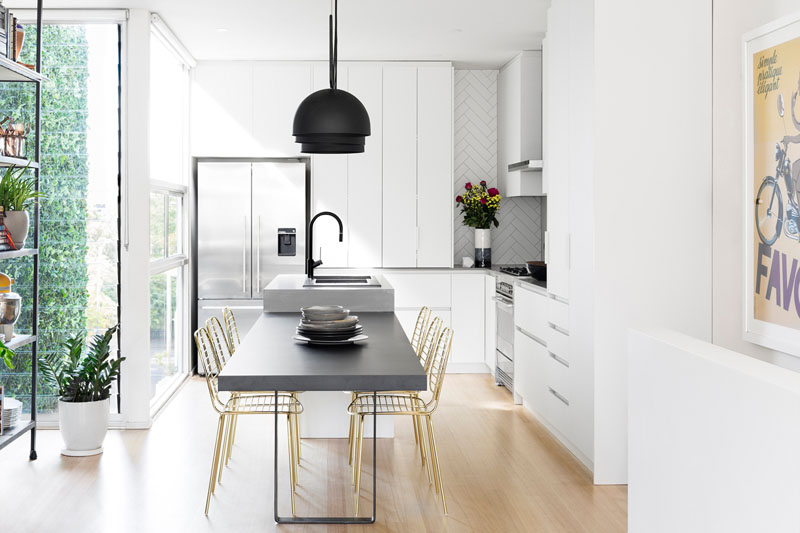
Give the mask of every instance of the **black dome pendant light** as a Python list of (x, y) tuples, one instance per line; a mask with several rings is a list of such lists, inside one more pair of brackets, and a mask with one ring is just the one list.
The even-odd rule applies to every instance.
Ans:
[(302, 101), (296, 112), (293, 123), (293, 134), (296, 138), (296, 142), (301, 144), (301, 153), (337, 154), (364, 153), (365, 137), (371, 135), (370, 119), (364, 105), (351, 93), (337, 88), (338, 38), (338, 0), (334, 0), (333, 12), (329, 17), (329, 54), (330, 88), (317, 91), (311, 94)]

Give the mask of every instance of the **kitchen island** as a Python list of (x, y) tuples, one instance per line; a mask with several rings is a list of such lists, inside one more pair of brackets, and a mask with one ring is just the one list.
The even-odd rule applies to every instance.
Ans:
[[(354, 312), (384, 312), (395, 311), (394, 288), (384, 276), (376, 274), (362, 276), (378, 283), (373, 284), (342, 281), (325, 285), (308, 286), (308, 280), (304, 274), (283, 274), (275, 277), (263, 290), (264, 312), (299, 312), (301, 307), (316, 305), (340, 305)], [(318, 282), (323, 280), (324, 276), (319, 276)], [(344, 276), (331, 276), (342, 279)]]
[[(294, 317), (291, 335), (300, 319), (300, 308), (315, 305), (341, 305), (363, 320), (365, 312), (394, 313), (394, 288), (382, 275), (373, 275), (378, 285), (350, 286), (335, 285), (306, 287), (307, 280), (304, 274), (283, 274), (275, 277), (263, 290), (263, 305), (265, 313), (289, 313)], [(343, 389), (321, 389), (310, 387), (284, 389), (306, 391), (299, 397), (305, 408), (305, 413), (300, 419), (300, 431), (303, 438), (347, 438), (349, 429), (349, 418), (346, 411), (351, 395), (332, 390), (352, 390), (352, 387)], [(383, 417), (378, 422), (377, 436), (381, 438), (392, 438), (394, 434), (394, 417)], [(262, 345), (262, 357), (270, 357), (274, 351), (268, 346), (266, 337), (262, 337), (258, 344)], [(375, 332), (365, 325), (364, 332), (369, 338), (365, 344), (376, 343)], [(304, 347), (302, 343), (290, 340), (291, 346)], [(372, 432), (370, 419), (365, 430), (368, 434)], [(403, 335), (404, 340), (408, 345), (408, 339)], [(249, 332), (246, 339), (252, 336)]]
[[(301, 437), (306, 438), (304, 428), (313, 429), (315, 425), (328, 423), (324, 418), (339, 410), (343, 414), (342, 435), (347, 436), (349, 417), (346, 411), (350, 396), (340, 391), (378, 392), (392, 390), (427, 390), (427, 376), (393, 312), (360, 312), (359, 319), (369, 340), (354, 344), (329, 346), (311, 345), (294, 341), (292, 337), (300, 317), (299, 312), (289, 313), (264, 313), (245, 337), (233, 357), (218, 376), (219, 389), (225, 391), (275, 391), (277, 404), (277, 391), (309, 391), (299, 396), (305, 408), (301, 420)], [(373, 475), (373, 514), (371, 518), (342, 517), (280, 518), (278, 511), (278, 417), (276, 412), (274, 457), (275, 465), (274, 494), (274, 514), (277, 523), (373, 523), (375, 518), (375, 478)], [(330, 405), (320, 412), (306, 404), (305, 396), (312, 394), (329, 394), (344, 400), (332, 410)], [(376, 473), (375, 439), (377, 435), (373, 425), (373, 473)]]

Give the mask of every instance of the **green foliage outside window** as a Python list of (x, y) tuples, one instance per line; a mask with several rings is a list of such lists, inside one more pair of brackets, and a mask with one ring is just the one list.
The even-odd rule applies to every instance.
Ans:
[[(96, 207), (87, 205), (89, 178), (87, 143), (89, 45), (84, 26), (46, 25), (43, 29), (43, 72), (50, 80), (42, 85), (42, 123), (41, 190), (47, 197), (41, 201), (39, 351), (41, 357), (58, 351), (64, 340), (88, 329), (90, 333), (116, 323), (117, 284), (95, 283), (90, 292), (92, 263), (103, 264), (98, 258), (112, 259), (114, 270), (117, 263), (116, 228), (102, 228), (102, 224), (92, 224)], [(32, 84), (0, 83), (0, 113), (33, 124), (35, 116), (35, 92)], [(32, 257), (0, 262), (0, 269), (16, 280), (12, 289), (23, 297), (23, 311), (15, 329), (21, 332), (31, 332)], [(31, 355), (29, 346), (17, 349), (13, 362), (14, 370), (0, 373), (0, 381), (5, 385), (6, 393), (20, 399), (29, 411)], [(38, 411), (43, 412), (56, 410), (57, 394), (53, 386), (40, 380)], [(34, 37), (26, 41), (21, 61), (34, 64), (35, 41)], [(92, 298), (114, 303), (112, 312), (90, 302), (90, 293)], [(35, 28), (28, 26), (25, 31), (28, 36), (35, 36)], [(111, 272), (102, 279), (114, 278), (116, 274)], [(114, 235), (114, 240), (107, 239), (109, 230)], [(29, 142), (33, 158), (33, 138)]]

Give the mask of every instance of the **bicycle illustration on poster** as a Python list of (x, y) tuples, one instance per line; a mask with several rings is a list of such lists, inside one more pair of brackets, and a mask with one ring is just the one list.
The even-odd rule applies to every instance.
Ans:
[(800, 356), (800, 18), (796, 16), (774, 22), (744, 35), (745, 102), (746, 112), (745, 135), (745, 257), (745, 339), (772, 348)]

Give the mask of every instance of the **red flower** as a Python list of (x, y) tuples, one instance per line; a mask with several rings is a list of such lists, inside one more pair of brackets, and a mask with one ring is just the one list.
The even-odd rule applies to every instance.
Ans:
[(499, 190), (496, 188), (489, 188), (488, 191), (487, 191), (490, 196), (496, 196), (499, 194)]
[(467, 182), (465, 185), (465, 188), (468, 190), (472, 189), (472, 185), (471, 182)]
[(461, 203), (463, 200), (462, 195), (461, 197), (460, 195), (456, 197), (456, 201), (457, 203)]
[(481, 199), (480, 197), (480, 203), (485, 205), (487, 202), (486, 198), (482, 197)]
[(484, 180), (483, 179), (480, 183), (480, 185), (485, 187), (487, 184), (488, 183)]

